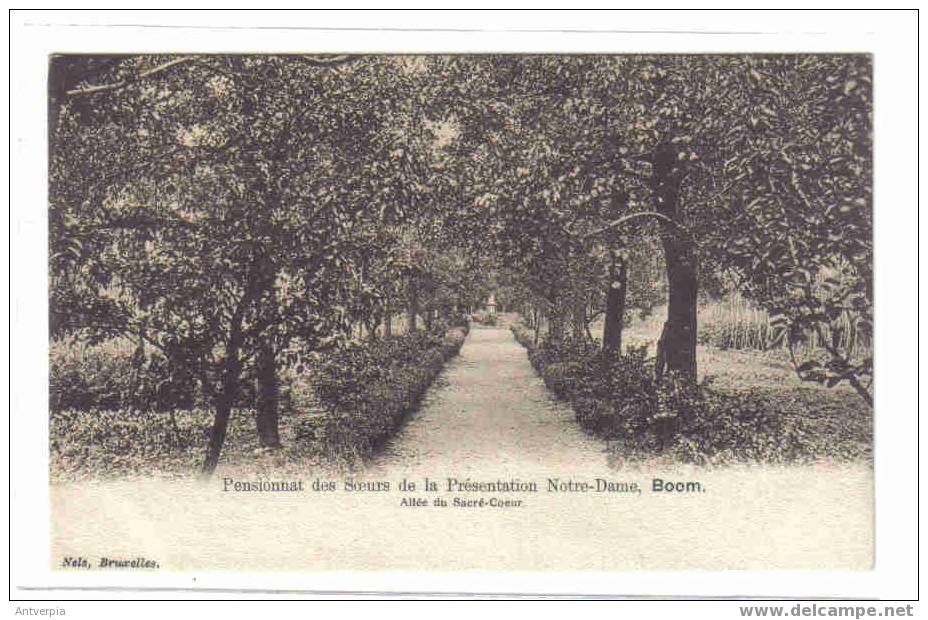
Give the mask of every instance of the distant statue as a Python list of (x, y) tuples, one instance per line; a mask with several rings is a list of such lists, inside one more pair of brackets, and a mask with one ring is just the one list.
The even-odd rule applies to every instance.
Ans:
[(491, 293), (489, 297), (486, 305), (487, 313), (490, 315), (496, 315), (496, 307), (495, 294)]

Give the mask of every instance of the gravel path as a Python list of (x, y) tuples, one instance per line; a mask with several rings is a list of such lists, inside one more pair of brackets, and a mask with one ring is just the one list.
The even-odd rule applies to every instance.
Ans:
[(596, 469), (606, 468), (605, 443), (583, 433), (579, 428), (569, 407), (553, 399), (530, 365), (524, 348), (516, 342), (508, 329), (474, 326), (459, 356), (452, 360), (443, 374), (429, 392), (423, 404), (372, 465), (372, 472), (388, 474), (391, 470), (450, 471), (521, 471), (541, 468), (553, 470), (589, 465)]
[(517, 343), (508, 329), (474, 325), (458, 357), (454, 358), (427, 395), (421, 407), (386, 447), (373, 464), (372, 470), (378, 473), (399, 469), (412, 469), (435, 472), (472, 470), (485, 471), (517, 470), (524, 468), (564, 469), (580, 463), (606, 467), (605, 443), (583, 433), (577, 425), (570, 407), (553, 399), (530, 365), (524, 348)]

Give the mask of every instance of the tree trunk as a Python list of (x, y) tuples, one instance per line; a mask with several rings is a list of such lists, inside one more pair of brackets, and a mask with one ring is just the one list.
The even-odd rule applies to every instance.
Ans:
[(203, 478), (209, 478), (218, 464), (225, 438), (232, 408), (239, 390), (242, 368), (241, 350), (245, 342), (243, 323), (246, 311), (273, 283), (273, 265), (265, 257), (256, 257), (252, 273), (243, 296), (231, 318), (229, 326), (229, 338), (225, 350), (225, 356), (221, 368), (221, 378), (220, 385), (214, 397), (215, 412), (213, 425), (210, 434), (206, 456), (202, 468)]
[(216, 400), (214, 422), (210, 434), (207, 455), (202, 468), (202, 473), (205, 478), (209, 478), (218, 464), (222, 447), (224, 443), (229, 419), (231, 412), (232, 400), (222, 395)]
[(562, 342), (564, 338), (564, 321), (562, 317), (558, 316), (551, 316), (548, 321), (549, 328), (548, 329), (548, 338), (555, 342)]
[(419, 301), (417, 284), (414, 279), (411, 278), (409, 284), (408, 317), (408, 332), (411, 333), (416, 331), (416, 320), (419, 313)]
[(380, 314), (374, 314), (371, 318), (367, 325), (367, 336), (369, 341), (374, 342), (378, 339), (378, 329), (381, 323), (382, 313)]
[(603, 335), (603, 350), (621, 353), (622, 349), (622, 336), (627, 290), (627, 265), (624, 259), (614, 258), (610, 266), (609, 277), (609, 287), (606, 297), (605, 321)]
[(384, 338), (392, 337), (393, 333), (392, 326), (392, 311), (391, 306), (387, 305), (384, 311), (384, 330), (383, 332)]
[(280, 443), (278, 422), (279, 420), (279, 384), (276, 369), (276, 358), (269, 337), (260, 346), (256, 362), (257, 385), (256, 424), (261, 447), (280, 448)]
[(581, 301), (574, 304), (573, 313), (573, 335), (576, 340), (582, 340), (584, 336), (586, 324), (586, 304)]
[(211, 429), (206, 457), (202, 469), (203, 476), (208, 479), (218, 464), (221, 452), (225, 439), (231, 411), (237, 391), (241, 365), (239, 358), (238, 346), (230, 347), (224, 366), (222, 380), (219, 392), (215, 399), (215, 411), (213, 425)]
[(676, 371), (695, 380), (697, 374), (696, 357), (698, 265), (694, 244), (684, 231), (679, 205), (679, 188), (682, 177), (676, 148), (668, 143), (656, 146), (653, 156), (653, 172), (652, 185), (655, 195), (657, 211), (675, 224), (664, 223), (661, 236), (664, 249), (669, 291), (668, 298), (668, 315), (658, 346), (658, 362), (656, 369), (659, 377), (665, 371)]

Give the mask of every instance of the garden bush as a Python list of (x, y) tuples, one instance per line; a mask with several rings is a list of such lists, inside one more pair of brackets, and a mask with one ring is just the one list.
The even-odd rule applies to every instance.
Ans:
[(467, 334), (467, 326), (447, 330), (421, 331), (371, 342), (354, 343), (321, 359), (312, 371), (314, 392), (325, 412), (324, 416), (311, 431), (329, 456), (350, 461), (371, 456), (380, 444), (397, 430), (410, 412), (415, 409), (427, 389), (438, 375), (447, 360), (458, 354)]
[(481, 325), (492, 327), (498, 325), (498, 317), (496, 314), (492, 314), (483, 310), (479, 310), (471, 315), (471, 320)]
[(817, 415), (814, 400), (789, 397), (789, 392), (778, 393), (721, 391), (713, 387), (711, 378), (698, 383), (673, 374), (655, 379), (653, 358), (647, 358), (647, 347), (627, 347), (624, 354), (604, 352), (596, 343), (588, 340), (543, 341), (534, 347), (532, 332), (523, 325), (513, 325), (512, 330), (517, 340), (526, 347), (533, 367), (555, 396), (570, 403), (578, 422), (583, 429), (614, 442), (615, 452), (627, 459), (637, 460), (663, 454), (683, 462), (702, 464), (742, 461), (781, 463), (828, 457), (847, 459), (865, 457), (867, 429), (851, 419), (847, 423), (848, 429), (823, 431), (822, 426), (841, 419), (841, 412), (830, 412), (826, 423)]
[(527, 349), (530, 353), (535, 347), (534, 331), (523, 323), (517, 322), (510, 325), (510, 329), (514, 336), (517, 342)]

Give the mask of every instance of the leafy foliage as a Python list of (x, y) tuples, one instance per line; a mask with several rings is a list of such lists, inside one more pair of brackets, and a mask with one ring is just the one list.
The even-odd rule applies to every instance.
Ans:
[(407, 414), (415, 408), (448, 359), (456, 355), (463, 344), (467, 331), (466, 327), (457, 327), (445, 332), (419, 331), (374, 342), (354, 344), (327, 356), (316, 365), (313, 371), (314, 392), (325, 411), (325, 417), (314, 421), (304, 434), (310, 439), (322, 441), (325, 451), (336, 458), (350, 460), (370, 457), (377, 447), (399, 427)]

